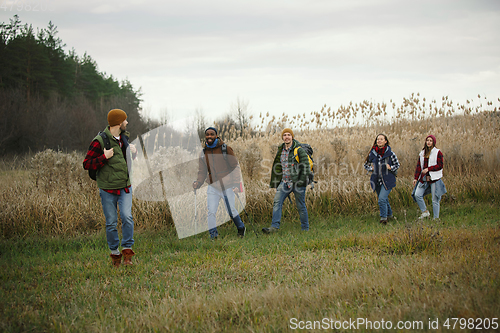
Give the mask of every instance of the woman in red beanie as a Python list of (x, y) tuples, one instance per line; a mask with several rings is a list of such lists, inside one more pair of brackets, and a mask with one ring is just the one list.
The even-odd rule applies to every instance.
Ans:
[(441, 196), (446, 193), (446, 189), (442, 180), (443, 172), (443, 155), (440, 149), (436, 148), (436, 137), (433, 135), (427, 135), (424, 146), (421, 152), (420, 152), (414, 176), (413, 185), (414, 187), (412, 195), (413, 198), (417, 203), (422, 213), (418, 219), (423, 219), (430, 216), (430, 213), (427, 209), (423, 197), (432, 192), (432, 202), (434, 219), (439, 219), (440, 204)]

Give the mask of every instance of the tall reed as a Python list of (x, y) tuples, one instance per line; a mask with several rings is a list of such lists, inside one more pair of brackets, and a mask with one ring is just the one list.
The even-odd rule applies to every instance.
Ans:
[[(397, 155), (401, 164), (396, 187), (391, 194), (391, 205), (397, 210), (416, 207), (410, 197), (411, 185), (418, 155), (428, 134), (437, 136), (437, 146), (443, 151), (445, 163), (443, 178), (449, 192), (443, 203), (467, 199), (499, 201), (500, 193), (500, 130), (500, 115), (491, 101), (486, 106), (493, 111), (483, 111), (477, 102), (457, 106), (444, 96), (441, 103), (434, 101), (428, 102), (417, 94), (405, 99), (399, 108), (392, 103), (392, 115), (387, 105), (367, 102), (341, 107), (335, 112), (325, 106), (320, 111), (289, 117), (284, 114), (280, 117), (261, 115), (259, 125), (251, 131), (228, 141), (239, 159), (246, 189), (247, 210), (257, 222), (267, 223), (271, 217), (273, 190), (269, 189), (270, 170), (278, 145), (282, 142), (279, 133), (285, 125), (293, 128), (297, 141), (308, 143), (314, 148), (315, 178), (318, 182), (313, 190), (308, 190), (306, 198), (310, 216), (317, 216), (376, 212), (376, 197), (371, 191), (363, 163), (376, 135), (381, 132), (387, 134), (393, 150)], [(103, 228), (104, 222), (96, 183), (90, 179), (82, 167), (83, 153), (67, 153), (45, 150), (21, 163), (17, 160), (5, 159), (1, 162), (0, 237), (22, 236), (28, 234), (48, 234), (65, 235), (94, 232)], [(133, 206), (137, 229), (156, 229), (174, 226), (167, 204), (163, 202), (146, 202), (134, 199)], [(284, 210), (285, 218), (297, 218), (295, 206), (286, 204)], [(235, 130), (231, 128), (221, 132), (222, 137)]]

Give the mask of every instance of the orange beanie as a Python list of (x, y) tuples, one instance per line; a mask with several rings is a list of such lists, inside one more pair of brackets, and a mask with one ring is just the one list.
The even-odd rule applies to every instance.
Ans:
[(110, 110), (107, 116), (108, 123), (111, 127), (113, 126), (120, 125), (123, 121), (127, 119), (127, 115), (123, 110), (119, 109), (114, 109)]
[(292, 140), (294, 137), (293, 131), (289, 128), (285, 128), (285, 130), (284, 128), (281, 134), (282, 139), (283, 137), (283, 135), (288, 132), (289, 133), (292, 135)]

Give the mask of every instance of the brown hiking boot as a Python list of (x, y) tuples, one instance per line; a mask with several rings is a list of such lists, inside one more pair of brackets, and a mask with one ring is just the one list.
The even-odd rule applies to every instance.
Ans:
[(274, 233), (279, 231), (279, 229), (272, 226), (268, 227), (270, 228), (262, 228), (262, 232), (266, 234)]
[(131, 249), (125, 249), (121, 251), (124, 257), (124, 261), (123, 264), (126, 265), (133, 265), (132, 261), (131, 260), (132, 256), (136, 255), (135, 254)]
[(120, 266), (122, 257), (122, 254), (117, 255), (111, 254), (110, 255), (110, 256), (112, 260), (112, 265), (117, 268)]

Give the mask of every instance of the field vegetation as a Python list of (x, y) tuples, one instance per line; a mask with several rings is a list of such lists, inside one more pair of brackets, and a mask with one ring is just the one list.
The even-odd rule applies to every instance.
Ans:
[[(499, 209), (497, 203), (468, 201), (443, 205), (441, 223), (429, 221), (415, 222), (416, 214), (411, 212), (387, 226), (377, 225), (372, 214), (354, 215), (350, 217), (314, 217), (311, 222), (313, 227), (309, 233), (302, 233), (293, 221), (286, 221), (279, 234), (257, 237), (249, 231), (245, 239), (238, 239), (232, 226), (226, 225), (219, 229), (221, 236), (215, 243), (202, 234), (178, 241), (174, 229), (163, 229), (159, 232), (143, 229), (136, 234), (135, 267), (110, 268), (104, 231), (73, 237), (45, 237), (33, 236), (0, 240), (0, 274), (2, 281), (0, 308), (0, 330), (7, 332), (32, 331), (83, 332), (167, 331), (176, 332), (276, 332), (291, 331), (293, 317), (300, 321), (346, 321), (362, 318), (372, 321), (390, 321), (395, 327), (399, 321), (408, 324), (422, 322), (423, 328), (415, 331), (456, 331), (467, 332), (473, 330), (447, 329), (442, 325), (447, 318), (484, 319), (498, 318), (500, 287), (500, 244)], [(428, 330), (428, 319), (441, 323), (438, 330)], [(360, 325), (360, 331), (371, 331)]]
[[(134, 201), (133, 212), (136, 224), (136, 266), (117, 270), (110, 267), (104, 232), (104, 219), (96, 186), (82, 168), (83, 153), (46, 150), (31, 155), (4, 157), (0, 163), (0, 278), (0, 331), (155, 331), (204, 332), (219, 331), (278, 332), (290, 330), (292, 317), (302, 321), (341, 320), (364, 318), (373, 321), (421, 321), (429, 332), (428, 320), (440, 319), (439, 331), (450, 331), (442, 325), (446, 318), (489, 319), (500, 316), (500, 207), (500, 116), (492, 102), (471, 102), (459, 106), (444, 98), (441, 103), (420, 101), (420, 96), (413, 95), (398, 106), (373, 105), (367, 102), (341, 107), (335, 112), (325, 106), (322, 110), (301, 116), (276, 118), (261, 115), (257, 126), (242, 128), (220, 125), (223, 138), (233, 147), (240, 161), (246, 189), (247, 210), (253, 223), (245, 219), (248, 229), (245, 239), (237, 239), (233, 225), (220, 227), (220, 240), (212, 242), (205, 233), (179, 241), (166, 203)], [(301, 234), (295, 206), (285, 203), (282, 231), (269, 237), (252, 233), (270, 224), (273, 193), (268, 187), (271, 161), (280, 142), (279, 133), (284, 126), (293, 127), (297, 140), (311, 144), (315, 150), (316, 187), (306, 193), (312, 231)], [(435, 134), (445, 159), (445, 183), (449, 192), (442, 200), (441, 221), (417, 221), (417, 207), (411, 198), (411, 183), (419, 152), (427, 134)], [(376, 196), (369, 188), (368, 178), (362, 164), (377, 133), (386, 133), (401, 163), (397, 186), (389, 195), (397, 220), (383, 226), (378, 224)]]
[[(428, 133), (437, 136), (437, 146), (443, 151), (445, 162), (444, 180), (449, 193), (443, 200), (449, 202), (471, 199), (481, 201), (499, 201), (500, 147), (500, 113), (486, 101), (484, 107), (460, 106), (456, 107), (444, 97), (441, 108), (426, 106), (432, 113), (424, 110), (417, 96), (413, 95), (410, 99), (404, 99), (401, 106), (393, 108), (393, 114), (384, 114), (382, 106), (367, 105), (368, 110), (357, 112), (358, 104), (348, 108), (341, 107), (335, 112), (325, 108), (308, 116), (288, 118), (285, 114), (280, 120), (263, 115), (258, 125), (239, 132), (236, 126), (226, 127), (220, 123), (221, 135), (235, 151), (240, 163), (246, 190), (247, 210), (258, 222), (267, 223), (271, 215), (271, 204), (274, 193), (269, 187), (270, 170), (280, 139), (280, 131), (285, 125), (294, 128), (297, 141), (309, 143), (314, 149), (315, 177), (318, 183), (307, 194), (307, 205), (311, 215), (318, 217), (373, 213), (375, 221), (377, 209), (376, 197), (371, 190), (363, 163), (377, 133), (386, 133), (401, 165), (398, 175), (398, 185), (391, 193), (391, 204), (396, 210), (417, 209), (411, 198), (411, 184), (418, 154)], [(6, 238), (30, 235), (69, 235), (91, 233), (102, 228), (104, 220), (96, 185), (82, 168), (83, 153), (54, 151), (49, 149), (30, 156), (5, 158), (0, 163), (2, 179), (1, 190), (0, 236)], [(134, 204), (137, 230), (155, 230), (174, 227), (167, 204), (135, 200)], [(292, 219), (296, 217), (295, 207), (285, 206), (285, 218)], [(316, 129), (304, 128), (312, 122), (319, 125)], [(347, 125), (323, 128), (327, 122), (331, 125)]]

